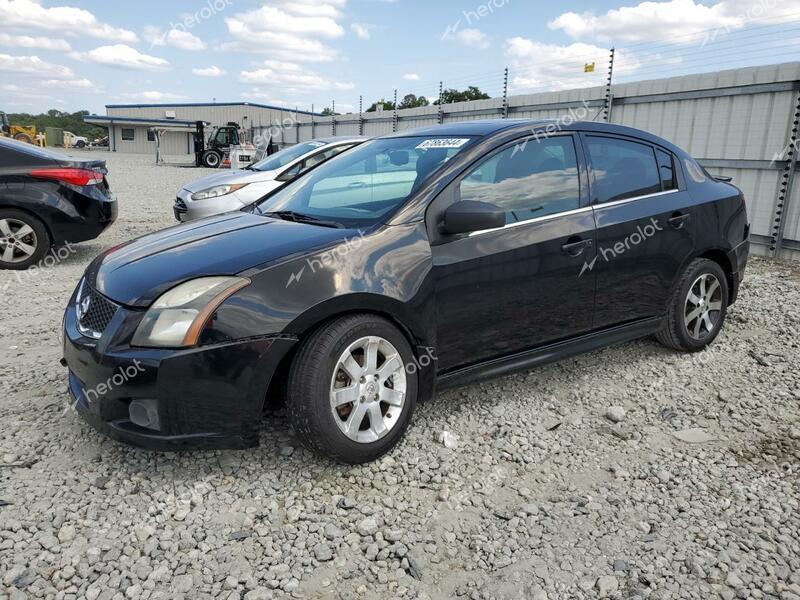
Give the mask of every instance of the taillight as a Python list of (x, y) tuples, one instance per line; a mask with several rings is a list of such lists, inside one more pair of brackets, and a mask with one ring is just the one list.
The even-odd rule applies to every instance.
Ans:
[(87, 186), (101, 183), (104, 178), (104, 173), (87, 169), (73, 168), (45, 168), (32, 170), (29, 175), (35, 178), (54, 180), (77, 186)]

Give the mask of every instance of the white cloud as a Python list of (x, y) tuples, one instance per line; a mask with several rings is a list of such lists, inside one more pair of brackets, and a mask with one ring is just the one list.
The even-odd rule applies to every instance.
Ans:
[(212, 66), (205, 68), (193, 68), (192, 73), (197, 76), (206, 77), (219, 77), (225, 75), (226, 71), (221, 69), (216, 66)]
[(371, 30), (375, 28), (375, 26), (371, 24), (365, 23), (355, 23), (355, 22), (350, 25), (352, 31), (355, 33), (358, 38), (366, 40), (371, 38)]
[(46, 80), (40, 83), (44, 89), (55, 87), (63, 88), (88, 89), (94, 89), (95, 87), (91, 81), (85, 78), (80, 79), (66, 80)]
[(121, 98), (129, 100), (148, 102), (167, 102), (187, 100), (187, 96), (167, 92), (155, 91), (143, 91), (141, 92), (125, 93), (120, 95)]
[(77, 60), (97, 63), (119, 68), (143, 70), (165, 70), (169, 65), (168, 61), (154, 56), (144, 54), (129, 46), (122, 44), (107, 46), (102, 46), (85, 53), (70, 53), (71, 57)]
[(751, 20), (789, 13), (800, 9), (800, 0), (769, 1), (757, 3), (743, 0), (725, 0), (712, 4), (702, 4), (694, 0), (670, 0), (663, 2), (646, 1), (633, 6), (626, 6), (598, 15), (590, 11), (581, 13), (565, 12), (547, 24), (550, 29), (563, 31), (574, 39), (592, 39), (604, 42), (618, 41), (635, 42), (663, 41), (678, 43), (696, 43), (703, 40), (709, 30), (722, 29), (728, 31), (742, 28)]
[(306, 93), (322, 91), (347, 90), (353, 89), (353, 83), (338, 82), (311, 71), (297, 63), (266, 60), (254, 70), (240, 72), (240, 82), (252, 85), (268, 85), (272, 87), (280, 87), (282, 91), (290, 93)]
[(149, 26), (145, 28), (143, 38), (151, 44), (151, 48), (157, 46), (169, 46), (188, 51), (197, 51), (204, 50), (208, 47), (201, 39), (188, 31), (174, 28), (166, 32), (162, 32), (158, 27)]
[(89, 11), (75, 7), (63, 6), (44, 8), (38, 0), (0, 0), (0, 28), (16, 32), (37, 29), (56, 32), (60, 34), (69, 34), (84, 37), (91, 37), (131, 43), (138, 41), (136, 34), (128, 30), (114, 27), (108, 24), (101, 22)]
[(11, 35), (0, 32), (0, 46), (6, 46), (32, 48), (60, 51), (68, 51), (72, 48), (67, 41), (58, 38), (40, 37), (35, 37), (23, 35)]
[(449, 30), (445, 33), (442, 39), (453, 41), (469, 47), (480, 49), (487, 49), (491, 45), (485, 33), (478, 29), (472, 28), (464, 28), (466, 29)]
[[(605, 82), (608, 52), (606, 48), (584, 43), (576, 43), (566, 46), (546, 44), (521, 37), (506, 39), (505, 55), (510, 58), (512, 78), (509, 86), (512, 91), (535, 90), (555, 90), (600, 85)], [(640, 67), (638, 60), (623, 51), (618, 51), (615, 57), (615, 73), (622, 74), (631, 73)], [(584, 73), (584, 64), (593, 62), (597, 65), (594, 73)]]
[(420, 76), (418, 74), (414, 73), (408, 73), (403, 76), (403, 79), (409, 81), (418, 81), (420, 80)]
[(47, 62), (42, 60), (37, 56), (15, 56), (4, 54), (0, 54), (0, 72), (6, 72), (58, 79), (67, 79), (75, 77), (73, 71), (68, 67)]
[(341, 15), (340, 9), (345, 6), (347, 0), (279, 0), (258, 9), (237, 14), (224, 20), (233, 40), (222, 45), (223, 50), (243, 52), (259, 52), (268, 53), (274, 58), (280, 60), (319, 61), (330, 61), (337, 57), (337, 52), (325, 44), (321, 40), (338, 38), (344, 35), (344, 28), (336, 21)]

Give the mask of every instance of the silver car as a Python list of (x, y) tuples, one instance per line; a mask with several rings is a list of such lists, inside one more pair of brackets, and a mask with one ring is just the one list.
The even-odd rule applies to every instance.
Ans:
[(316, 139), (286, 148), (241, 170), (233, 170), (217, 173), (192, 182), (179, 191), (173, 208), (175, 217), (179, 221), (184, 222), (240, 209), (254, 202), (318, 165), (341, 153), (362, 143), (368, 139), (364, 137), (338, 137)]

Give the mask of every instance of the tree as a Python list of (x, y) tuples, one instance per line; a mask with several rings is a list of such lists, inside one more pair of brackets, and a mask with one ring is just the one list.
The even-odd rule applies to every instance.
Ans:
[(378, 110), (378, 106), (382, 104), (383, 110), (394, 110), (395, 107), (394, 102), (388, 101), (382, 99), (374, 103), (365, 111), (368, 112), (375, 112)]
[(427, 106), (431, 103), (423, 96), (418, 97), (413, 94), (409, 94), (404, 97), (402, 102), (399, 104), (398, 108), (401, 109), (421, 107)]
[(321, 113), (322, 116), (333, 116), (341, 114), (333, 111), (330, 107), (326, 107)]
[[(466, 90), (462, 91), (451, 89), (444, 90), (442, 94), (442, 103), (446, 104), (469, 101), (475, 100), (490, 99), (489, 95), (483, 92), (477, 86), (469, 86)], [(434, 106), (439, 104), (439, 99), (434, 102)]]
[(52, 109), (44, 113), (36, 115), (25, 113), (7, 114), (11, 123), (26, 126), (35, 125), (38, 132), (43, 132), (46, 127), (57, 127), (81, 136), (91, 139), (99, 138), (108, 134), (106, 128), (100, 126), (88, 124), (83, 121), (84, 117), (90, 115), (89, 111), (84, 110), (73, 113), (64, 112)]

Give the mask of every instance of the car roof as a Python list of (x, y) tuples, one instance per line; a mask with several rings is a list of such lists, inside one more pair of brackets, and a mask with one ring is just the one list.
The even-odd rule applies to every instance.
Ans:
[(568, 120), (558, 119), (537, 120), (527, 119), (493, 119), (455, 122), (446, 124), (429, 126), (407, 130), (384, 136), (381, 138), (432, 136), (473, 136), (486, 137), (502, 132), (517, 130), (521, 135), (527, 132), (580, 131), (602, 133), (609, 133), (633, 137), (666, 147), (679, 155), (687, 155), (687, 153), (668, 141), (648, 132), (630, 127), (603, 122), (589, 121)]
[(314, 142), (339, 143), (346, 143), (356, 141), (366, 141), (372, 138), (365, 136), (331, 136), (329, 137), (319, 137), (306, 141), (309, 142)]

